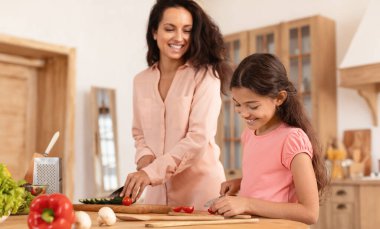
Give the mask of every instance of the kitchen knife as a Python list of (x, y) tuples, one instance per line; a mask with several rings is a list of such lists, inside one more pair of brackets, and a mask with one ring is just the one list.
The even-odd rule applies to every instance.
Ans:
[(125, 186), (122, 186), (116, 190), (109, 195), (108, 197), (112, 197), (111, 198), (119, 196), (122, 191), (124, 187)]

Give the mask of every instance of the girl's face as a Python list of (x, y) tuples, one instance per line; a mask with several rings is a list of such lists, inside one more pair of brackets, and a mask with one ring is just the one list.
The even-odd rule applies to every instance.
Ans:
[(273, 129), (280, 121), (275, 114), (276, 114), (276, 107), (282, 104), (286, 97), (286, 92), (281, 92), (277, 98), (271, 98), (267, 96), (263, 96), (256, 93), (247, 88), (242, 87), (240, 88), (232, 88), (231, 92), (235, 107), (235, 111), (244, 119), (249, 129), (255, 130), (257, 135), (263, 134)]
[(189, 48), (190, 38), (192, 27), (193, 21), (191, 13), (182, 7), (173, 7), (165, 10), (162, 19), (159, 24), (157, 31), (153, 32), (154, 39), (157, 41), (158, 48), (160, 49), (160, 60), (180, 60)]

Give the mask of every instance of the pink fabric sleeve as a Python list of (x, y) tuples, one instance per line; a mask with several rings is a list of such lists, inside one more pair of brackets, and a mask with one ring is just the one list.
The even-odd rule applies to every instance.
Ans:
[(313, 155), (313, 152), (311, 143), (308, 137), (305, 132), (301, 129), (297, 128), (292, 131), (288, 136), (284, 143), (282, 154), (282, 163), (286, 168), (290, 170), (291, 163), (293, 159), (296, 155), (300, 153), (304, 153), (308, 154), (312, 159)]
[(211, 70), (206, 71), (199, 71), (197, 76), (195, 77), (196, 87), (191, 105), (191, 110), (189, 118), (189, 127), (185, 137), (179, 141), (177, 145), (164, 155), (157, 158), (149, 165), (143, 169), (148, 175), (153, 185), (157, 185), (163, 183), (172, 176), (184, 170), (192, 165), (192, 163), (202, 156), (207, 150), (210, 140), (216, 135), (217, 123), (221, 105), (220, 86), (220, 81), (210, 73)]

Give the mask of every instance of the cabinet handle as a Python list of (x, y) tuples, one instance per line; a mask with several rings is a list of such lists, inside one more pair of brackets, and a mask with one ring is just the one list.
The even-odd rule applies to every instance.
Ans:
[(336, 193), (336, 195), (341, 196), (345, 196), (347, 194), (345, 190), (338, 190)]
[(235, 175), (235, 171), (233, 170), (231, 170), (227, 173), (230, 175)]
[(347, 209), (347, 208), (346, 204), (338, 204), (336, 208), (339, 210), (343, 210)]

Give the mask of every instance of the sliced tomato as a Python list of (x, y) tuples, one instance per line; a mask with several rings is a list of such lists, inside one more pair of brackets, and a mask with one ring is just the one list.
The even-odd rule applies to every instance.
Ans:
[(126, 206), (130, 206), (131, 205), (133, 201), (132, 202), (132, 198), (126, 196), (126, 197), (123, 198), (122, 203), (122, 204)]
[(182, 208), (182, 206), (177, 206), (179, 207), (174, 207), (171, 209), (175, 212), (181, 212)]
[(211, 214), (215, 214), (217, 212), (215, 212), (210, 208), (208, 208), (208, 212)]
[(192, 213), (194, 210), (194, 206), (184, 206), (183, 208), (182, 206), (182, 210), (186, 213)]

